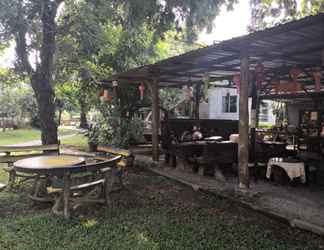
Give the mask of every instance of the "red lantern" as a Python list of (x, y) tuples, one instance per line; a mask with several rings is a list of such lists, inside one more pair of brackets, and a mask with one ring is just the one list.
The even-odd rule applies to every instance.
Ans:
[(315, 70), (317, 71), (312, 72), (313, 78), (314, 76), (315, 84), (315, 88), (316, 92), (320, 92), (321, 88), (321, 81), (320, 83), (321, 77), (321, 70), (319, 69)]
[(297, 80), (300, 74), (302, 74), (302, 70), (296, 67), (294, 68), (292, 68), (289, 73), (293, 81), (294, 87), (293, 92), (296, 93), (298, 88), (298, 85)]
[(145, 85), (142, 83), (141, 83), (138, 88), (140, 93), (140, 100), (142, 101), (144, 97)]
[(262, 63), (258, 63), (255, 68), (256, 80), (256, 85), (258, 89), (260, 88), (262, 83), (264, 79), (264, 67)]
[(107, 101), (107, 102), (111, 101), (112, 97), (109, 95), (109, 91), (107, 89), (103, 89), (100, 93), (100, 97), (101, 101)]
[(241, 78), (239, 73), (235, 74), (233, 77), (233, 82), (235, 83), (237, 90), (238, 95), (240, 92), (240, 90)]

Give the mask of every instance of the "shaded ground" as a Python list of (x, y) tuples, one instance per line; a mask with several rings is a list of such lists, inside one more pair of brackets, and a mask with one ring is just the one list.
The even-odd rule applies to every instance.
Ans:
[(28, 189), (24, 187), (17, 190), (13, 193), (0, 192), (0, 249), (161, 249), (324, 249), (324, 239), (312, 234), (296, 230), (223, 199), (209, 196), (173, 182), (163, 177), (154, 175), (147, 172), (131, 170), (126, 179), (126, 185), (129, 191), (122, 191), (113, 194), (114, 208), (110, 210), (100, 206), (80, 209), (75, 213), (73, 221), (66, 221), (50, 214), (50, 205), (34, 205), (26, 196)]
[(249, 193), (237, 193), (237, 177), (228, 178), (225, 182), (219, 181), (214, 178), (197, 175), (192, 173), (192, 171), (179, 168), (171, 168), (164, 166), (152, 168), (154, 172), (189, 185), (197, 189), (199, 188), (216, 194), (220, 194), (224, 196), (241, 202), (257, 209), (283, 218), (293, 223), (297, 220), (303, 221), (320, 228), (313, 232), (324, 231), (324, 216), (323, 187), (317, 186), (306, 186), (301, 184), (297, 186), (281, 185), (276, 185), (272, 182), (259, 180), (257, 183), (251, 181), (251, 187)]

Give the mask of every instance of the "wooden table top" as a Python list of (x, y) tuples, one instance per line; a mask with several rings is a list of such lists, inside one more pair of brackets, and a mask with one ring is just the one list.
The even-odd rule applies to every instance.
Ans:
[(81, 164), (85, 162), (85, 158), (83, 157), (64, 155), (53, 155), (49, 156), (41, 156), (28, 158), (16, 161), (14, 164), (15, 168), (20, 170), (20, 171), (24, 170), (29, 171), (36, 171), (34, 172), (45, 170), (55, 170), (64, 169)]
[(205, 140), (210, 141), (219, 141), (223, 139), (223, 137), (221, 136), (213, 136), (209, 137), (203, 139)]
[(264, 144), (279, 145), (285, 145), (286, 143), (285, 142), (271, 141), (260, 141), (262, 142), (259, 141), (258, 143)]

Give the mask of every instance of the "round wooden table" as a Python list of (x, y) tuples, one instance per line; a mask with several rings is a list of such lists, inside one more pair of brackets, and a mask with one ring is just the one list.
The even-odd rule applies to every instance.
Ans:
[[(64, 188), (64, 193), (66, 197), (70, 196), (69, 195), (71, 182), (70, 174), (74, 171), (79, 171), (82, 167), (85, 162), (85, 158), (83, 157), (64, 155), (51, 155), (45, 156), (32, 157), (16, 161), (14, 164), (13, 163), (15, 171), (24, 173), (35, 174), (35, 180), (30, 198), (35, 201), (46, 202), (55, 201), (49, 197), (46, 190), (48, 181), (51, 176), (57, 176), (61, 179), (63, 176)], [(68, 206), (68, 198), (65, 198), (64, 201), (64, 215), (67, 219), (69, 217)], [(57, 203), (56, 201), (51, 211), (57, 214)]]
[(28, 158), (16, 161), (14, 164), (14, 169), (19, 172), (31, 173), (42, 174), (57, 174), (62, 173), (63, 175), (66, 170), (71, 170), (75, 167), (85, 162), (85, 158), (83, 157), (64, 155), (54, 155), (52, 156), (41, 156)]

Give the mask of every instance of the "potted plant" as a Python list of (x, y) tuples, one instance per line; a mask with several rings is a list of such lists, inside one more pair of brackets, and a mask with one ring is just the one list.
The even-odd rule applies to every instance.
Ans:
[(88, 140), (89, 151), (92, 152), (96, 151), (99, 143), (99, 127), (96, 123), (95, 125), (91, 125), (89, 129), (87, 134)]

